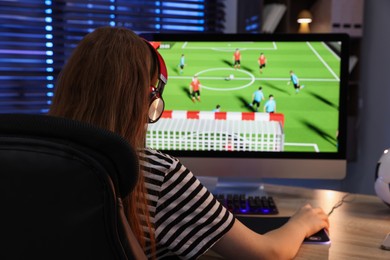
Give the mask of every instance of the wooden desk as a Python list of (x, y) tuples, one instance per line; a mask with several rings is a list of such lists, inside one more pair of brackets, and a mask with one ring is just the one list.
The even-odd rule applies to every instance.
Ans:
[[(349, 194), (342, 205), (334, 210), (330, 217), (330, 232), (331, 244), (328, 252), (324, 253), (324, 250), (316, 250), (311, 246), (302, 245), (296, 259), (315, 259), (344, 260), (363, 259), (390, 260), (390, 251), (380, 250), (380, 246), (383, 240), (390, 231), (390, 208), (375, 196), (356, 194)], [(308, 203), (314, 206), (322, 207), (326, 212), (330, 212), (333, 206), (337, 204), (343, 197), (347, 193), (329, 190), (310, 189), (266, 184), (263, 188), (267, 194), (273, 196), (279, 209), (279, 216), (290, 216), (299, 208)], [(251, 194), (257, 191), (250, 191)]]

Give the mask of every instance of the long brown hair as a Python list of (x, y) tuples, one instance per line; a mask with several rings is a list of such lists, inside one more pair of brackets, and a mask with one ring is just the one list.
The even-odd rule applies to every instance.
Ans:
[[(101, 27), (86, 35), (73, 52), (57, 79), (55, 93), (49, 113), (51, 115), (87, 122), (99, 127), (104, 128), (117, 133), (126, 139), (134, 148), (139, 149), (144, 148), (146, 133), (146, 126), (148, 121), (149, 89), (152, 77), (156, 75), (156, 63), (146, 42), (133, 32), (125, 28), (107, 27)], [(146, 244), (139, 213), (136, 205), (140, 205), (149, 229), (152, 252), (155, 252), (155, 241), (147, 207), (143, 175), (141, 173), (136, 188), (124, 201), (126, 214), (132, 229), (141, 245), (145, 248)]]

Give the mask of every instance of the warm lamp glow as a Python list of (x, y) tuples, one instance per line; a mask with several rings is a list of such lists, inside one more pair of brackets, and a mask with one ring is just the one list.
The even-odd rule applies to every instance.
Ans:
[(297, 21), (300, 25), (298, 33), (308, 33), (310, 32), (309, 23), (313, 22), (312, 21), (312, 17), (311, 13), (307, 10), (303, 10), (298, 14)]

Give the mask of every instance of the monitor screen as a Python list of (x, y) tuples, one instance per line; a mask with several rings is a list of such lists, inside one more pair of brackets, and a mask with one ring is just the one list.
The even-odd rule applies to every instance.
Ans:
[(346, 173), (346, 95), (349, 37), (344, 34), (149, 34), (143, 36), (157, 48), (164, 59), (168, 70), (168, 82), (164, 90), (165, 111), (158, 122), (148, 125), (147, 146), (157, 149), (177, 157), (196, 175), (202, 176), (280, 178), (306, 178), (343, 179)]

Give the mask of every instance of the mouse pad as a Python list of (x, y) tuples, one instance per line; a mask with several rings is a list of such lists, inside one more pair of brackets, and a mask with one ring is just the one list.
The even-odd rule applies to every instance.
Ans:
[[(257, 233), (262, 234), (266, 233), (274, 229), (278, 228), (284, 224), (289, 220), (289, 217), (253, 217), (239, 216), (235, 217), (246, 226)], [(330, 240), (328, 235), (324, 229), (323, 229), (318, 232), (307, 238), (305, 238), (304, 243), (312, 243), (329, 244)]]

